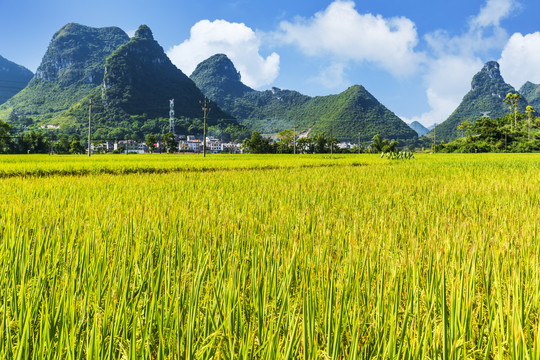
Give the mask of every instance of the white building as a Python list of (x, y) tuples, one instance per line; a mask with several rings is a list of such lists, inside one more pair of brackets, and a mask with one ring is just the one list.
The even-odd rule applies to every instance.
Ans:
[(237, 154), (241, 153), (241, 145), (240, 143), (230, 142), (228, 143), (222, 143), (222, 151), (229, 152), (227, 153)]
[(189, 136), (188, 135), (188, 139), (186, 142), (189, 151), (190, 150), (195, 152), (199, 152), (202, 151), (202, 141), (200, 140), (189, 140)]
[(105, 141), (107, 142), (95, 143), (91, 143), (91, 147), (92, 153), (104, 153), (113, 151), (114, 149), (115, 144), (111, 141)]
[(134, 153), (132, 152), (139, 153), (147, 153), (148, 151), (148, 146), (144, 143), (140, 143), (134, 140), (121, 140), (119, 141), (114, 143), (114, 150), (118, 150), (121, 146), (125, 152), (127, 148), (127, 153)]
[(223, 151), (223, 144), (220, 140), (215, 138), (211, 138), (207, 137), (206, 140), (206, 145), (207, 151), (211, 152), (212, 153), (218, 153)]

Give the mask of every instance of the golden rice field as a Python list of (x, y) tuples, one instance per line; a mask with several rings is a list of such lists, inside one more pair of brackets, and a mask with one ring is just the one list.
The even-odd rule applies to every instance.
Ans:
[(390, 161), (375, 155), (296, 156), (291, 155), (181, 156), (0, 156), (0, 359), (540, 359), (540, 154), (420, 154), (412, 161)]

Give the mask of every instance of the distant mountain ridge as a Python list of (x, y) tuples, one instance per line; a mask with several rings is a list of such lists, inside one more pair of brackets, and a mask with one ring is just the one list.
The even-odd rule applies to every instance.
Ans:
[(129, 41), (129, 36), (119, 27), (95, 28), (73, 23), (64, 26), (54, 34), (40, 65), (30, 83), (19, 93), (3, 105), (0, 109), (0, 117), (12, 111), (31, 116), (37, 119), (52, 118), (68, 108), (79, 100), (93, 91), (103, 81), (105, 60), (115, 50), (121, 45)]
[(0, 55), (0, 104), (2, 104), (20, 91), (26, 86), (33, 76), (32, 72), (26, 68), (13, 62), (8, 60)]
[(409, 124), (408, 124), (411, 128), (417, 132), (418, 136), (421, 136), (429, 132), (429, 129), (427, 128), (419, 122), (418, 121), (414, 121)]
[[(516, 94), (516, 90), (510, 85), (505, 82), (500, 73), (499, 64), (493, 60), (485, 64), (481, 70), (472, 78), (471, 89), (464, 97), (461, 103), (451, 115), (443, 122), (437, 126), (436, 133), (437, 140), (451, 141), (461, 136), (458, 130), (458, 126), (464, 121), (468, 120), (474, 123), (475, 120), (483, 116), (488, 116), (491, 118), (502, 117), (509, 113), (508, 107), (503, 101), (507, 94), (511, 92)], [(520, 107), (522, 113), (525, 109), (526, 100), (522, 100)], [(426, 136), (432, 137), (434, 132), (432, 129)]]
[(537, 113), (540, 112), (540, 84), (535, 84), (531, 82), (526, 82), (520, 89), (519, 91), (522, 95), (527, 101), (533, 107)]
[[(93, 106), (92, 115), (101, 128), (108, 128), (113, 129), (122, 122), (133, 123), (132, 116), (143, 116), (142, 120), (154, 118), (169, 118), (170, 100), (174, 99), (175, 117), (203, 118), (202, 104), (204, 100), (204, 95), (186, 75), (172, 64), (163, 49), (153, 37), (152, 31), (145, 25), (141, 25), (132, 39), (112, 53), (107, 59), (104, 68), (104, 76), (100, 87), (94, 89), (89, 98), (79, 102), (63, 115), (60, 119), (61, 123), (84, 123), (88, 117), (88, 103), (92, 98)], [(224, 113), (220, 108), (214, 105), (209, 115), (208, 124), (215, 124), (219, 118), (231, 118), (229, 114)], [(145, 125), (140, 123), (139, 129)]]
[(392, 112), (385, 107), (362, 86), (356, 85), (337, 95), (310, 97), (295, 91), (274, 88), (264, 91), (256, 91), (243, 84), (240, 76), (231, 60), (225, 54), (217, 54), (199, 64), (190, 77), (204, 93), (226, 111), (239, 119), (244, 119), (243, 124), (257, 130), (272, 132), (294, 127), (301, 131), (311, 130), (311, 133), (330, 132), (341, 140), (370, 140), (375, 134), (394, 139), (409, 139), (418, 135)]

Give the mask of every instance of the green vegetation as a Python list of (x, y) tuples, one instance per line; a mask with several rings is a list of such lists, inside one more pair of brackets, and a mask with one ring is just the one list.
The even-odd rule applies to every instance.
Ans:
[(386, 153), (391, 153), (396, 152), (398, 144), (397, 140), (382, 139), (382, 137), (378, 134), (374, 136), (370, 145), (372, 152), (379, 153), (379, 152)]
[[(503, 101), (508, 93), (516, 93), (515, 89), (510, 85), (504, 82), (499, 70), (499, 63), (492, 61), (485, 64), (482, 70), (473, 77), (472, 84), (472, 89), (467, 93), (458, 107), (447, 120), (437, 126), (436, 133), (436, 140), (453, 141), (461, 135), (457, 127), (466, 120), (473, 122), (484, 115), (494, 119), (498, 117), (502, 117), (506, 115), (508, 108)], [(526, 101), (521, 101), (518, 110), (525, 111)], [(431, 130), (426, 136), (433, 139), (434, 130)]]
[(418, 135), (418, 136), (422, 136), (429, 132), (429, 131), (427, 128), (417, 121), (414, 121), (408, 125), (413, 129), (414, 130), (415, 130)]
[(311, 168), (333, 166), (359, 166), (378, 161), (376, 157), (371, 157), (360, 158), (355, 156), (345, 155), (330, 157), (323, 155), (298, 155), (294, 156), (280, 155), (209, 155), (201, 162), (201, 155), (165, 155), (155, 154), (133, 155), (102, 155), (89, 157), (85, 156), (55, 155), (32, 155), (0, 155), (0, 178), (27, 177), (46, 177), (74, 175), (78, 176), (87, 175), (157, 174), (202, 172), (261, 170), (292, 169), (299, 167)]
[(280, 131), (278, 141), (273, 141), (266, 137), (261, 136), (259, 132), (253, 130), (251, 138), (246, 138), (242, 143), (243, 152), (253, 154), (313, 154), (336, 153), (363, 153), (368, 151), (361, 144), (361, 150), (357, 146), (350, 149), (346, 148), (342, 149), (338, 147), (338, 141), (336, 137), (331, 137), (324, 133), (319, 133), (309, 137), (296, 138), (296, 147), (294, 141), (296, 136), (293, 129)]
[(223, 54), (217, 54), (198, 64), (191, 78), (201, 90), (219, 104), (226, 105), (233, 102), (248, 93), (257, 92), (241, 82), (241, 76), (227, 56)]
[(519, 91), (526, 100), (528, 104), (532, 106), (537, 109), (540, 109), (540, 84), (534, 84), (530, 82), (526, 82), (520, 89)]
[(240, 76), (233, 64), (225, 55), (220, 54), (212, 57), (200, 64), (191, 76), (201, 90), (227, 112), (233, 115), (244, 125), (250, 129), (265, 133), (276, 133), (284, 129), (289, 129), (296, 126), (299, 131), (310, 131), (315, 134), (324, 132), (329, 134), (331, 129), (334, 135), (342, 141), (355, 140), (369, 141), (376, 134), (395, 139), (411, 139), (418, 135), (392, 112), (382, 105), (364, 87), (356, 85), (339, 94), (312, 98), (293, 91), (275, 88), (265, 91), (256, 91), (241, 83)]
[[(535, 359), (540, 348), (540, 286), (538, 273), (540, 198), (540, 158), (538, 154), (441, 154), (436, 156), (419, 154), (414, 161), (385, 161), (377, 155), (342, 156), (338, 159), (325, 156), (209, 156), (203, 161), (201, 157), (165, 155), (127, 156), (34, 156), (0, 157), (0, 169), (16, 172), (0, 181), (2, 196), (0, 224), (0, 357), (7, 359), (117, 359), (121, 358), (170, 359), (252, 358), (261, 359), (368, 359), (372, 358), (451, 359)], [(164, 169), (183, 168), (187, 171), (145, 172), (148, 166)], [(72, 176), (85, 167), (94, 175)], [(43, 178), (40, 171), (54, 168), (58, 171)]]
[(25, 87), (33, 76), (32, 72), (24, 67), (16, 64), (6, 59), (0, 55), (0, 105), (5, 102)]
[(535, 111), (533, 107), (528, 104), (526, 108), (526, 117), (519, 111), (521, 98), (519, 94), (508, 93), (503, 101), (509, 106), (510, 113), (505, 116), (494, 119), (483, 117), (478, 119), (473, 122), (467, 120), (461, 123), (457, 128), (463, 137), (448, 143), (443, 142), (434, 150), (442, 152), (525, 152), (540, 151), (540, 119), (534, 117)]
[[(169, 100), (174, 98), (175, 114), (179, 120), (175, 129), (177, 133), (202, 134), (202, 121), (192, 119), (202, 118), (201, 103), (204, 99), (204, 95), (189, 78), (173, 65), (159, 44), (154, 39), (150, 29), (143, 24), (131, 40), (119, 48), (106, 60), (103, 87), (97, 88), (86, 98), (75, 105), (58, 119), (65, 129), (69, 129), (76, 134), (81, 134), (88, 120), (90, 98), (93, 104), (92, 116), (99, 131), (94, 135), (98, 139), (122, 139), (127, 137), (141, 141), (149, 134), (163, 135), (168, 129)], [(230, 115), (224, 113), (216, 104), (210, 103), (211, 110), (207, 121), (211, 131), (219, 132), (227, 139), (240, 137), (246, 131), (234, 121), (230, 121)]]
[(385, 158), (391, 160), (409, 160), (414, 159), (414, 155), (412, 152), (404, 151), (389, 151), (391, 152), (381, 153), (381, 158)]
[(0, 120), (6, 120), (13, 112), (18, 116), (26, 116), (37, 122), (58, 123), (56, 117), (90, 93), (101, 84), (104, 74), (105, 59), (121, 45), (127, 42), (129, 38), (125, 32), (117, 27), (94, 28), (72, 23), (64, 26), (54, 35), (35, 76), (26, 88), (0, 107)]

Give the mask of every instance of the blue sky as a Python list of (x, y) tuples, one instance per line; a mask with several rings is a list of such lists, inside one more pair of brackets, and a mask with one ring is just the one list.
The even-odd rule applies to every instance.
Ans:
[(0, 55), (36, 71), (53, 34), (66, 23), (75, 22), (94, 27), (117, 26), (132, 35), (141, 23), (148, 25), (175, 65), (189, 75), (198, 62), (217, 52), (226, 53), (233, 61), (247, 84), (261, 90), (276, 87), (295, 90), (314, 96), (341, 92), (352, 84), (361, 84), (391, 110), (408, 122), (418, 120), (426, 125), (443, 122), (470, 88), (471, 77), (489, 60), (499, 60), (502, 74), (506, 81), (518, 88), (527, 80), (540, 84), (540, 5), (537, 0), (468, 0), (332, 1), (312, 0), (290, 1), (207, 0), (189, 1), (95, 0), (91, 2), (70, 1), (0, 0)]

